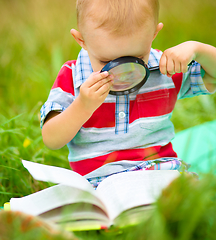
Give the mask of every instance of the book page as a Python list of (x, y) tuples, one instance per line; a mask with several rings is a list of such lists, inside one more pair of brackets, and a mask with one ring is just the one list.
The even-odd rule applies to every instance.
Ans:
[(76, 188), (59, 184), (40, 191), (24, 197), (20, 198), (13, 198), (10, 200), (11, 210), (17, 211), (21, 211), (28, 214), (35, 215), (39, 215), (50, 210), (66, 205), (74, 203), (82, 203), (82, 202), (91, 204), (96, 205), (101, 208), (106, 213), (106, 208), (100, 200), (96, 197), (87, 191), (81, 191)]
[(39, 216), (45, 220), (48, 220), (59, 224), (59, 223), (75, 221), (88, 220), (94, 220), (106, 222), (109, 224), (109, 220), (108, 220), (107, 216), (102, 209), (94, 205), (87, 203), (86, 203), (81, 202), (72, 204), (68, 205), (63, 206), (41, 214)]
[(155, 208), (155, 206), (151, 205), (144, 205), (133, 208), (132, 208), (123, 212), (114, 219), (114, 223), (113, 225), (117, 226), (120, 228), (136, 225), (142, 222), (147, 220), (151, 217), (153, 212)]
[(59, 183), (70, 186), (86, 191), (88, 191), (95, 195), (95, 191), (91, 185), (84, 177), (77, 173), (71, 170), (66, 169), (59, 167), (51, 166), (37, 163), (24, 160), (22, 160), (22, 162), (24, 166), (36, 180), (50, 182), (55, 183)]
[(179, 171), (173, 170), (151, 170), (147, 171), (142, 171), (126, 172), (113, 175), (109, 177), (102, 181), (96, 190), (105, 204), (108, 209), (110, 216), (111, 221), (115, 218), (123, 211), (137, 206), (146, 205), (153, 203), (161, 193), (163, 188), (167, 186), (170, 182), (180, 175)]

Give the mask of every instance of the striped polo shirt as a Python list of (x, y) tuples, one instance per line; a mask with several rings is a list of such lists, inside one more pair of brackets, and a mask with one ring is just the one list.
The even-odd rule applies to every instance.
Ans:
[[(178, 99), (195, 96), (202, 94), (209, 94), (202, 80), (203, 72), (199, 63), (194, 62), (189, 68), (187, 74), (179, 73), (169, 77), (161, 74), (159, 70), (150, 72), (150, 75), (146, 83), (137, 91), (128, 95), (118, 96), (108, 95), (104, 102), (93, 114), (90, 118), (81, 128), (76, 135), (67, 145), (69, 150), (69, 154), (68, 158), (72, 169), (82, 175), (85, 175), (103, 166), (115, 162), (127, 160), (137, 162), (158, 159), (166, 157), (178, 158), (172, 147), (171, 141), (174, 137), (174, 127), (170, 120), (172, 112)], [(47, 100), (41, 109), (41, 128), (49, 111), (64, 111), (74, 100), (79, 94), (79, 90), (81, 85), (89, 76), (93, 72), (87, 51), (82, 48), (79, 54), (77, 60), (68, 61), (62, 67), (54, 83)], [(152, 49), (151, 50), (148, 63), (149, 68), (158, 66), (162, 52)], [(73, 118), (70, 118), (71, 124), (73, 124)]]

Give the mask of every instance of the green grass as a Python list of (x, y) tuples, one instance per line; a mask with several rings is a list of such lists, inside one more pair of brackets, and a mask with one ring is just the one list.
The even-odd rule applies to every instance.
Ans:
[[(66, 147), (56, 151), (49, 150), (43, 145), (39, 124), (40, 120), (39, 113), (40, 107), (46, 99), (56, 76), (62, 64), (69, 59), (75, 59), (80, 48), (75, 42), (70, 34), (70, 28), (76, 28), (75, 11), (75, 0), (58, 1), (40, 0), (36, 1), (30, 0), (17, 1), (13, 0), (4, 1), (0, 0), (0, 13), (1, 17), (0, 32), (0, 70), (1, 74), (0, 89), (0, 206), (11, 198), (27, 195), (48, 186), (48, 184), (34, 181), (21, 164), (21, 158), (37, 162), (69, 168), (67, 157), (68, 152)], [(206, 181), (214, 177), (208, 175), (203, 177), (203, 182), (201, 187), (203, 194), (193, 186), (189, 186), (196, 189), (197, 199), (190, 198), (187, 202), (181, 202), (189, 212), (183, 211), (182, 215), (178, 215), (177, 208), (167, 219), (158, 207), (154, 217), (144, 228), (126, 230), (123, 235), (118, 233), (102, 233), (90, 234), (88, 238), (100, 239), (104, 238), (115, 239), (142, 239), (144, 232), (147, 239), (204, 239), (200, 229), (206, 234), (210, 234), (207, 239), (213, 239), (210, 235), (214, 232), (211, 226), (216, 223), (211, 211), (215, 210), (215, 203), (209, 201), (203, 196), (216, 189), (213, 185), (207, 186)], [(196, 40), (216, 46), (216, 23), (215, 18), (216, 4), (215, 0), (200, 1), (186, 0), (178, 1), (162, 0), (160, 20), (164, 23), (164, 28), (153, 43), (153, 47), (162, 50), (188, 40)], [(214, 120), (216, 115), (216, 95), (211, 96), (205, 96), (182, 100), (177, 103), (172, 119), (177, 131), (208, 121)], [(197, 213), (193, 228), (201, 234), (196, 238), (188, 238), (183, 235), (185, 226), (183, 217), (187, 219), (191, 217), (190, 206), (202, 204), (208, 212)], [(209, 227), (199, 229), (201, 223)], [(179, 216), (183, 219), (174, 219)], [(154, 227), (160, 230), (155, 231)]]

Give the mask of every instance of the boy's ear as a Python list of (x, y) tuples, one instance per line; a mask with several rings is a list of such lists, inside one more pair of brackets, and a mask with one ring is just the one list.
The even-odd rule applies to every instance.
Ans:
[(74, 29), (71, 29), (70, 34), (71, 32), (71, 34), (79, 45), (86, 50), (86, 46), (83, 38), (81, 33), (78, 31)]
[(163, 23), (159, 23), (156, 28), (156, 29), (153, 39), (155, 39), (160, 30), (163, 28)]

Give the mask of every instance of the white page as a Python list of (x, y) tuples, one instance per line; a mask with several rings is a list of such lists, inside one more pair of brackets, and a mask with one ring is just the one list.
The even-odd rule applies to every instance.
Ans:
[(84, 177), (77, 173), (71, 170), (66, 169), (58, 167), (41, 164), (24, 160), (22, 160), (22, 162), (24, 166), (36, 180), (50, 182), (55, 183), (59, 183), (70, 186), (75, 187), (76, 187), (85, 191), (88, 191), (95, 195), (95, 191), (91, 185)]
[(72, 205), (68, 205), (64, 207), (60, 207), (44, 213), (39, 216), (46, 220), (50, 220), (57, 223), (69, 221), (86, 220), (100, 220), (104, 222), (105, 221), (106, 221), (108, 225), (109, 221), (109, 220), (103, 210), (94, 205), (86, 203), (75, 203)]
[(110, 219), (112, 220), (123, 211), (133, 207), (138, 206), (145, 204), (149, 204), (155, 202), (156, 198), (161, 194), (163, 188), (167, 186), (170, 182), (180, 175), (179, 171), (173, 170), (150, 170), (148, 171), (142, 171), (126, 172), (113, 175), (107, 178), (102, 182), (100, 184), (96, 190), (105, 204), (108, 209), (110, 215)]
[(106, 208), (105, 207), (100, 200), (90, 193), (85, 191), (80, 191), (79, 189), (69, 186), (67, 186), (59, 184), (40, 191), (24, 197), (20, 198), (13, 198), (10, 200), (11, 210), (17, 211), (21, 211), (28, 214), (34, 215), (38, 215), (49, 210), (68, 204), (80, 202), (85, 202), (97, 205), (98, 206), (106, 212)]

